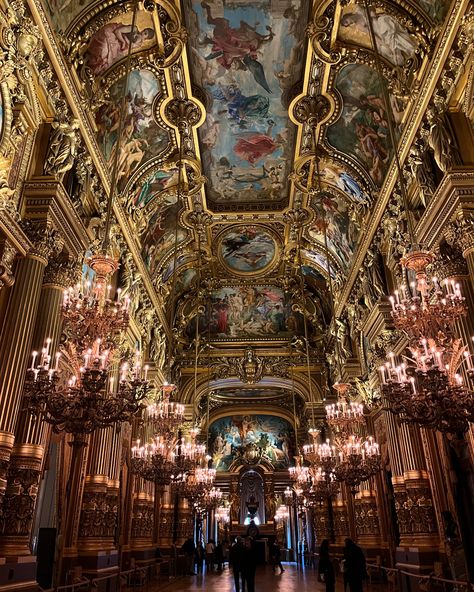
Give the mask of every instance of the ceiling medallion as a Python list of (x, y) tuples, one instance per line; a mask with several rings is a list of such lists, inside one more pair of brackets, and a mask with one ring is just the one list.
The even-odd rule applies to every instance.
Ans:
[(259, 276), (273, 268), (277, 261), (278, 247), (274, 236), (266, 227), (252, 225), (239, 225), (225, 231), (218, 237), (217, 252), (219, 260), (224, 267), (232, 273), (241, 276)]

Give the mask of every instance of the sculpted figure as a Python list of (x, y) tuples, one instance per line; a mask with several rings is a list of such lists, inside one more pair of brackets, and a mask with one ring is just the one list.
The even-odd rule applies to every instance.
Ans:
[(72, 168), (76, 156), (78, 139), (77, 132), (79, 125), (77, 120), (73, 120), (71, 124), (64, 122), (53, 122), (52, 129), (44, 169), (45, 175), (61, 175)]
[(367, 252), (367, 267), (368, 279), (367, 286), (370, 292), (370, 296), (373, 301), (377, 301), (380, 297), (384, 296), (386, 290), (385, 279), (379, 250), (373, 249), (369, 249)]
[(433, 150), (435, 160), (437, 165), (442, 172), (445, 172), (455, 165), (460, 163), (459, 155), (450, 132), (447, 127), (444, 118), (433, 108), (427, 109), (427, 116), (430, 127), (428, 138), (429, 147)]
[(429, 164), (425, 155), (415, 143), (410, 150), (409, 163), (412, 174), (418, 185), (421, 201), (424, 207), (426, 207), (427, 202), (432, 195), (435, 189), (433, 176), (433, 172)]

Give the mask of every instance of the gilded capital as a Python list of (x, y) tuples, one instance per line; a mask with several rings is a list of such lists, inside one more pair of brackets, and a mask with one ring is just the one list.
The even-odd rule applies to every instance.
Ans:
[(43, 220), (39, 221), (33, 220), (25, 220), (22, 225), (25, 233), (31, 242), (32, 246), (29, 252), (30, 256), (36, 257), (43, 259), (46, 264), (50, 256), (59, 253), (62, 249), (64, 245), (64, 241), (60, 235), (60, 233)]
[(447, 242), (451, 245), (457, 245), (461, 248), (463, 257), (466, 257), (474, 251), (474, 219), (470, 216), (466, 217), (464, 214), (460, 214), (457, 219), (449, 224), (446, 228), (444, 234)]

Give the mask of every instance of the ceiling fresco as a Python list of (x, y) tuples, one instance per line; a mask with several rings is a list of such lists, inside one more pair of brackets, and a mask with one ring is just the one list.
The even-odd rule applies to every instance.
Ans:
[[(324, 299), (327, 295), (328, 261), (332, 280), (340, 286), (350, 274), (358, 248), (392, 159), (387, 120), (392, 116), (399, 134), (403, 130), (414, 80), (428, 60), (449, 6), (448, 0), (397, 0), (373, 3), (371, 15), (390, 95), (390, 113), (386, 112), (370, 40), (367, 18), (361, 1), (346, 2), (299, 0), (160, 0), (159, 9), (145, 10), (141, 3), (132, 27), (133, 4), (111, 0), (44, 0), (49, 18), (61, 36), (62, 47), (70, 46), (67, 56), (72, 67), (76, 67), (84, 98), (88, 92), (97, 143), (110, 171), (117, 146), (120, 105), (124, 91), (127, 54), (131, 52), (131, 71), (125, 93), (126, 116), (119, 158), (118, 198), (131, 222), (139, 251), (157, 292), (166, 298), (173, 292), (177, 303), (183, 293), (192, 293), (197, 281), (197, 233), (200, 237), (205, 277), (212, 280), (212, 306), (200, 319), (203, 330), (210, 331), (214, 340), (287, 339), (301, 329), (282, 289), (282, 275), (295, 264), (291, 211), (306, 210), (307, 221), (301, 229), (303, 271), (307, 284)], [(176, 99), (197, 112), (187, 132), (181, 192), (178, 200), (178, 127), (169, 116), (168, 107)], [(306, 98), (325, 108), (319, 113), (316, 137), (308, 130), (307, 117), (296, 112)], [(313, 163), (317, 136), (318, 164)], [(176, 245), (179, 251), (175, 261), (173, 250)], [(167, 68), (162, 65), (172, 55)]]
[(193, 81), (205, 91), (207, 102), (207, 118), (199, 133), (203, 168), (209, 180), (206, 193), (208, 201), (224, 204), (231, 210), (235, 202), (259, 202), (269, 209), (281, 207), (282, 201), (287, 201), (289, 189), (288, 177), (292, 167), (296, 128), (289, 120), (288, 108), (292, 87), (302, 78), (304, 59), (304, 30), (307, 23), (309, 8), (309, 0), (296, 0), (287, 3), (264, 0), (237, 3), (228, 1), (208, 3), (187, 0), (186, 21), (189, 32), (190, 56)]
[(213, 457), (213, 464), (218, 472), (227, 471), (234, 463), (243, 464), (256, 464), (267, 463), (275, 469), (283, 470), (288, 467), (293, 454), (294, 431), (290, 423), (280, 416), (260, 415), (238, 415), (221, 418), (211, 423), (209, 430), (210, 437), (209, 444), (209, 449)]
[(265, 228), (253, 225), (232, 227), (230, 230), (224, 232), (219, 238), (218, 255), (231, 272), (235, 272), (244, 275), (265, 272), (274, 261), (277, 251), (275, 240), (271, 233)]

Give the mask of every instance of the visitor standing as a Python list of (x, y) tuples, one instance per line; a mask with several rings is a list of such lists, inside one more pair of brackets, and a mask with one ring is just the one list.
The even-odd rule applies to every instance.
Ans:
[(245, 548), (241, 537), (237, 537), (236, 541), (229, 551), (229, 563), (232, 568), (235, 585), (235, 592), (245, 592), (245, 577), (243, 571), (245, 559)]
[(318, 580), (325, 582), (326, 592), (334, 592), (335, 588), (335, 573), (333, 563), (329, 551), (329, 539), (324, 539), (321, 544), (319, 553), (318, 572)]
[(347, 582), (349, 586), (350, 592), (362, 592), (363, 588), (363, 580), (367, 579), (366, 560), (363, 551), (355, 542), (350, 539), (345, 539), (344, 558), (344, 565)]
[(252, 537), (248, 537), (245, 541), (244, 556), (243, 569), (243, 573), (247, 587), (247, 592), (255, 592), (255, 583), (256, 561), (256, 556), (253, 539)]
[(206, 546), (206, 567), (207, 571), (212, 571), (214, 567), (214, 559), (215, 547), (215, 543), (213, 539), (209, 539), (209, 540)]
[(279, 572), (282, 573), (285, 571), (281, 562), (281, 550), (280, 545), (279, 545), (277, 540), (275, 540), (272, 546), (271, 550), (271, 554), (273, 562), (273, 571), (276, 571), (276, 568), (279, 567), (281, 571)]
[(194, 566), (195, 550), (195, 546), (194, 542), (192, 538), (188, 538), (182, 546), (181, 549), (185, 556), (185, 573), (189, 575), (196, 575), (193, 570)]

